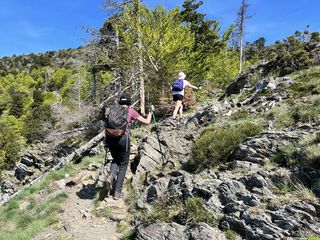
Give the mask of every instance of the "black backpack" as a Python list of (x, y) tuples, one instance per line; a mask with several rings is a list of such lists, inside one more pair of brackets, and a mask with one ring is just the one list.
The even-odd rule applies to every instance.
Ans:
[(120, 105), (115, 105), (105, 109), (105, 133), (107, 137), (120, 137), (124, 135), (127, 128), (127, 124), (128, 124), (127, 120), (128, 114), (128, 108), (124, 106)]

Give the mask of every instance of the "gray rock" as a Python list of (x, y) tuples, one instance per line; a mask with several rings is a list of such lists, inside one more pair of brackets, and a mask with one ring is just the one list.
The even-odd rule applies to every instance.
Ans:
[(233, 81), (226, 89), (225, 93), (228, 97), (229, 96), (232, 94), (236, 94), (240, 93), (240, 92), (248, 83), (248, 75), (243, 75)]
[(295, 208), (303, 211), (313, 216), (317, 216), (317, 212), (315, 207), (310, 204), (303, 202), (296, 202), (290, 205)]
[(230, 182), (224, 182), (221, 184), (220, 184), (218, 188), (219, 192), (219, 198), (222, 204), (226, 205), (231, 202), (237, 202), (236, 192), (246, 192), (246, 189), (244, 184), (240, 182), (235, 180), (231, 180)]
[(220, 229), (210, 227), (210, 226), (204, 223), (199, 223), (201, 224), (193, 225), (187, 229), (188, 234), (189, 232), (189, 236), (188, 240), (209, 240), (207, 239), (214, 240), (225, 240), (227, 239), (224, 233), (219, 230)]
[(213, 195), (206, 203), (205, 201), (205, 206), (207, 210), (213, 214), (213, 215), (218, 217), (218, 219), (221, 215), (221, 218), (223, 214), (222, 214), (224, 206), (221, 203), (218, 197), (219, 196)]
[(26, 154), (22, 156), (21, 155), (20, 162), (27, 166), (29, 166), (29, 167), (34, 165), (34, 161), (33, 157), (29, 154)]
[(256, 174), (252, 175), (246, 176), (242, 178), (241, 177), (241, 181), (247, 186), (247, 188), (251, 189), (255, 187), (256, 188), (261, 188), (265, 187), (269, 185), (266, 179), (260, 175)]
[(206, 179), (202, 181), (201, 181), (195, 185), (192, 191), (193, 194), (197, 196), (203, 197), (204, 199), (208, 199), (212, 197), (213, 195), (218, 193), (218, 187), (222, 182), (221, 180), (217, 179)]
[(148, 225), (142, 225), (138, 226), (137, 231), (137, 235), (136, 239), (139, 240), (205, 240), (209, 239), (216, 240), (227, 240), (223, 232), (216, 228), (213, 228), (208, 225), (204, 223), (188, 225), (184, 226), (176, 223), (163, 223), (157, 222), (159, 223), (155, 223)]
[(188, 235), (185, 231), (185, 226), (177, 224), (178, 223), (162, 223), (158, 222), (160, 223), (155, 223), (148, 225), (141, 225), (137, 227), (137, 234), (136, 239), (139, 240), (175, 240), (188, 239)]
[(244, 193), (240, 195), (240, 200), (242, 200), (245, 204), (253, 207), (258, 205), (259, 203), (255, 196), (251, 194), (247, 193)]
[(261, 166), (258, 164), (251, 162), (243, 161), (239, 161), (235, 160), (231, 162), (229, 166), (232, 169), (238, 169), (240, 168), (250, 170), (255, 170), (260, 169)]
[(27, 165), (21, 164), (19, 164), (15, 170), (15, 177), (20, 181), (24, 180), (26, 177), (31, 176), (34, 174), (34, 171), (26, 166)]

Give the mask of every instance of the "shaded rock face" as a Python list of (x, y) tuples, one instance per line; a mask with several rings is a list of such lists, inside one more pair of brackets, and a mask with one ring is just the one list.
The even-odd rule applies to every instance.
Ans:
[[(264, 132), (254, 137), (249, 138), (235, 149), (230, 155), (227, 168), (222, 171), (216, 173), (209, 170), (196, 174), (191, 174), (182, 170), (174, 171), (164, 174), (164, 172), (157, 174), (155, 170), (149, 169), (149, 173), (144, 179), (143, 185), (137, 181), (135, 187), (138, 196), (137, 206), (147, 212), (152, 211), (152, 204), (156, 204), (156, 199), (173, 194), (179, 199), (186, 199), (190, 197), (197, 197), (203, 200), (205, 209), (219, 220), (219, 228), (225, 231), (230, 229), (236, 232), (246, 239), (281, 239), (292, 238), (310, 235), (320, 235), (320, 204), (316, 201), (304, 200), (293, 195), (288, 198), (284, 198), (275, 191), (278, 187), (287, 186), (295, 182), (311, 187), (310, 179), (320, 179), (320, 172), (307, 172), (303, 170), (280, 168), (282, 167), (265, 168), (264, 165), (268, 164), (273, 156), (289, 142), (296, 141), (307, 135), (318, 133), (320, 129), (318, 124), (301, 125), (293, 129), (286, 129), (282, 131), (274, 131)], [(189, 226), (178, 222), (158, 223), (142, 225), (138, 225), (138, 239), (204, 239), (201, 232), (196, 235), (190, 235)], [(195, 114), (190, 126), (198, 124), (197, 118)], [(215, 234), (206, 239), (215, 239)], [(223, 239), (223, 235), (217, 239)]]
[(255, 78), (259, 79), (266, 78), (270, 72), (271, 72), (274, 67), (274, 63), (272, 62), (265, 62), (263, 61), (253, 66), (247, 71), (237, 78), (226, 88), (225, 95), (229, 96), (233, 94), (238, 94), (240, 93), (242, 89), (246, 89), (247, 88), (251, 89), (251, 83)]
[[(254, 66), (237, 78), (226, 88), (225, 95), (229, 96), (233, 94), (239, 94), (243, 90), (256, 91), (258, 92), (267, 89), (273, 90), (277, 88), (277, 85), (281, 84), (287, 86), (291, 85), (294, 81), (288, 77), (276, 77), (275, 79), (272, 77), (268, 77), (268, 73), (270, 73), (274, 67), (274, 62), (267, 62), (263, 63)], [(253, 79), (263, 79), (259, 81), (252, 87), (252, 82), (256, 81)]]

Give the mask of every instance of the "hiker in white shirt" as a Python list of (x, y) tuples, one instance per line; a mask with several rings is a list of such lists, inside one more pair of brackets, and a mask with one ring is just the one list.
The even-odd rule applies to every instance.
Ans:
[(174, 81), (174, 82), (172, 85), (172, 91), (173, 101), (177, 102), (176, 103), (172, 118), (175, 119), (176, 119), (179, 110), (180, 119), (182, 118), (183, 108), (183, 102), (185, 91), (184, 91), (187, 86), (192, 88), (195, 89), (201, 89), (201, 87), (198, 87), (191, 84), (185, 79), (186, 77), (186, 75), (182, 72), (181, 71), (178, 75), (178, 79)]

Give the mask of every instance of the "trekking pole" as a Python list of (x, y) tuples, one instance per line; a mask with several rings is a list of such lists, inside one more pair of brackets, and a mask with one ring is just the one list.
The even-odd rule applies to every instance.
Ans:
[(156, 120), (154, 113), (152, 111), (152, 116), (154, 123), (153, 125), (155, 129), (159, 145), (159, 149), (160, 151), (163, 164), (163, 166), (165, 165), (165, 161), (164, 154), (162, 150), (161, 144), (160, 140), (159, 131)]

